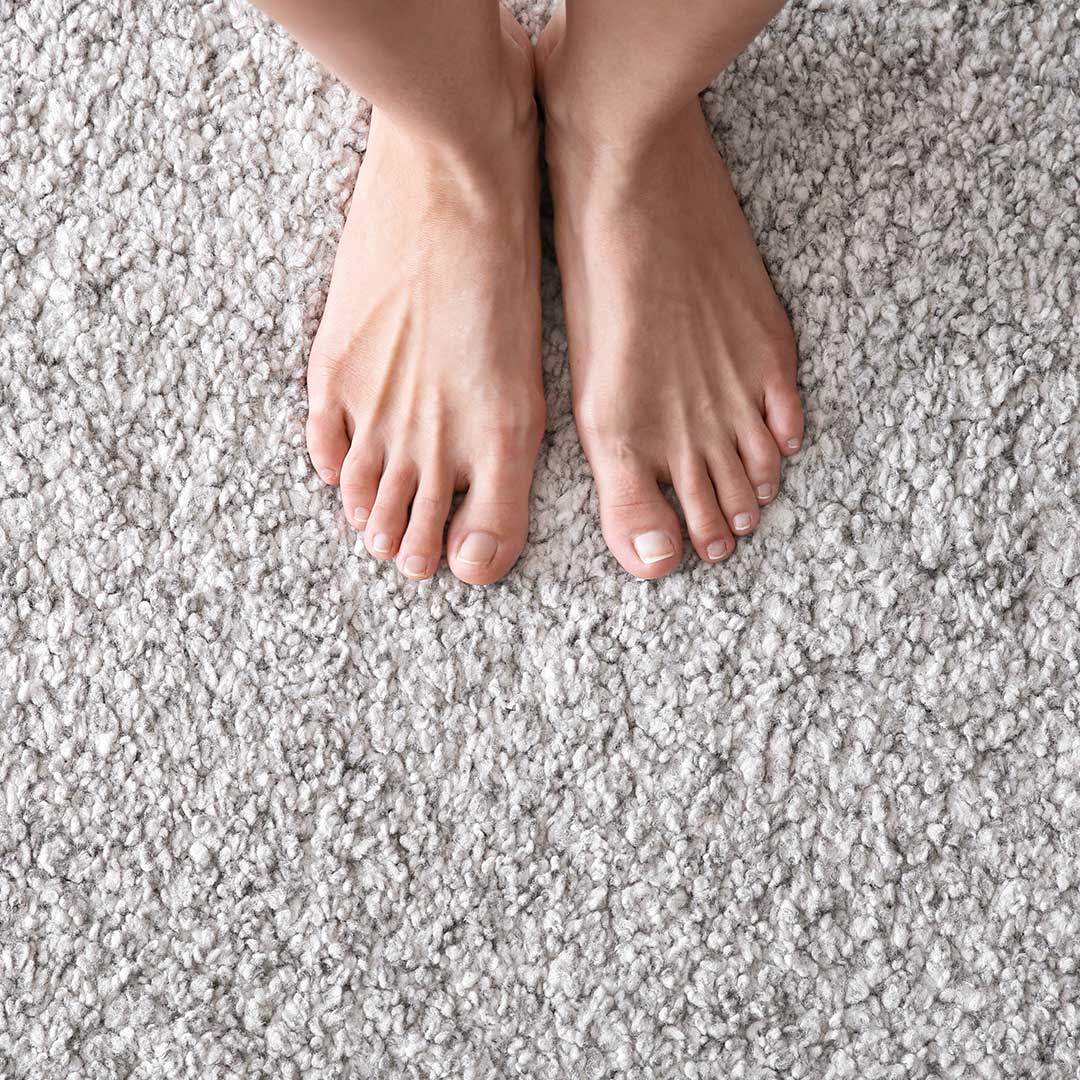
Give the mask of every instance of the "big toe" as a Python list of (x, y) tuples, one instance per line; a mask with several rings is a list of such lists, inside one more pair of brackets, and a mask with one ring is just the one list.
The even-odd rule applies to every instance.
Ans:
[(466, 495), (452, 520), (447, 540), (448, 565), (456, 577), (469, 584), (484, 585), (492, 583), (505, 575), (517, 560), (524, 546), (528, 530), (528, 504), (532, 468), (511, 461), (479, 469), (472, 475)]
[(682, 553), (682, 539), (678, 519), (660, 489), (656, 471), (648, 468), (644, 463), (608, 460), (601, 453), (592, 464), (599, 497), (602, 531), (608, 546), (619, 563), (632, 574), (644, 580), (663, 577), (680, 564)]

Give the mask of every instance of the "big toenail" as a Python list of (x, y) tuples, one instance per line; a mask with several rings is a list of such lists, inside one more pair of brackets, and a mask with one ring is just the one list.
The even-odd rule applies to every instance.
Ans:
[(740, 513), (734, 516), (734, 528), (740, 531), (745, 530), (750, 528), (752, 517), (750, 513)]
[(633, 541), (633, 545), (641, 561), (647, 564), (654, 563), (670, 557), (674, 554), (674, 546), (669, 536), (663, 532), (656, 529), (637, 536)]
[(389, 534), (383, 533), (379, 533), (374, 538), (372, 542), (372, 546), (375, 551), (381, 554), (388, 553), (392, 547), (392, 538)]
[(416, 555), (412, 555), (407, 557), (404, 561), (403, 569), (405, 574), (412, 577), (421, 577), (425, 576), (427, 569), (427, 558)]
[(756, 492), (758, 499), (763, 501), (769, 499), (772, 494), (772, 486), (766, 483), (766, 484), (757, 485)]
[(724, 557), (728, 550), (728, 544), (724, 541), (714, 541), (707, 546), (707, 557), (711, 560), (718, 560)]
[(462, 562), (472, 565), (485, 565), (490, 563), (496, 552), (498, 544), (495, 538), (487, 534), (475, 532), (466, 537), (458, 551), (458, 559)]
[(787, 445), (789, 449), (796, 450), (800, 447), (800, 440), (795, 438), (787, 439)]
[(354, 522), (359, 526), (362, 527), (366, 524), (369, 516), (369, 510), (364, 507), (356, 507), (353, 513)]

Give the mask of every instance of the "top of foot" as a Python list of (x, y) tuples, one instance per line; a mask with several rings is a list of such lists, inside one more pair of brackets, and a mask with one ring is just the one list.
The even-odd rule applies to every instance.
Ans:
[(439, 565), (454, 491), (467, 492), (449, 525), (446, 548), (450, 569), (465, 582), (487, 585), (505, 574), (520, 554), (527, 534), (529, 488), (544, 421), (540, 344), (537, 138), (531, 48), (521, 29), (506, 12), (503, 37), (514, 109), (468, 142), (419, 139), (377, 111), (337, 255), (326, 306), (309, 361), (308, 447), (314, 466), (327, 482), (340, 485), (344, 513), (374, 558), (394, 561), (403, 575), (416, 581), (434, 575)]
[(537, 54), (546, 121), (545, 145), (554, 199), (556, 248), (563, 282), (575, 418), (597, 484), (603, 534), (622, 567), (643, 579), (664, 576), (682, 559), (682, 529), (660, 486), (673, 484), (682, 506), (691, 542), (702, 560), (722, 561), (735, 551), (736, 538), (754, 532), (764, 508), (779, 492), (781, 459), (798, 451), (803, 435), (793, 335), (696, 99), (660, 124), (628, 133), (596, 121), (575, 85), (576, 74), (560, 65), (561, 9), (540, 39)]

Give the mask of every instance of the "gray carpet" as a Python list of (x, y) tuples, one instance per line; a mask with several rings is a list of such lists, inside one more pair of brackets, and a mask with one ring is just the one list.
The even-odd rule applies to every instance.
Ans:
[(303, 452), (303, 368), (365, 134), (363, 107), (257, 14), (234, 2), (0, 0), (0, 701), (0, 1077), (57, 1080), (183, 1078), (1063, 1078), (1080, 1076), (1080, 799), (1078, 409), (1080, 346), (1080, 22), (1074, 2), (795, 3), (707, 94), (706, 107), (798, 336), (809, 434), (759, 532), (722, 567), (687, 560), (667, 581), (641, 584), (620, 571), (601, 542), (592, 484), (572, 426), (557, 272), (546, 260), (544, 356), (551, 418), (537, 473), (529, 549), (505, 583), (474, 590), (446, 572), (419, 588), (366, 557)]

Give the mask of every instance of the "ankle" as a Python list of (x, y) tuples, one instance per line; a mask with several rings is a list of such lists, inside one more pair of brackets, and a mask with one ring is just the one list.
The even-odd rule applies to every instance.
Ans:
[(547, 149), (557, 148), (558, 154), (589, 159), (602, 158), (631, 164), (645, 156), (674, 129), (682, 130), (703, 120), (697, 94), (685, 100), (661, 101), (654, 99), (628, 100), (625, 94), (612, 92), (603, 79), (585, 65), (578, 64), (556, 45), (555, 49), (545, 51), (538, 47), (537, 64), (537, 86), (543, 108)]
[(526, 49), (503, 28), (503, 64), (484, 78), (484, 85), (470, 85), (465, 100), (455, 100), (453, 107), (427, 111), (421, 115), (408, 115), (386, 108), (376, 110), (383, 123), (450, 168), (485, 168), (507, 154), (508, 147), (517, 149), (531, 144), (535, 149), (538, 127), (538, 113), (534, 90), (535, 78), (531, 47), (525, 38)]
[(670, 146), (673, 140), (683, 140), (706, 123), (697, 97), (664, 110), (631, 110), (631, 115), (618, 115), (619, 110), (605, 108), (603, 101), (590, 103), (585, 96), (562, 96), (560, 87), (543, 99), (545, 130), (545, 153), (550, 163), (568, 167), (587, 166), (591, 169), (602, 169), (616, 174), (637, 172), (666, 145)]

